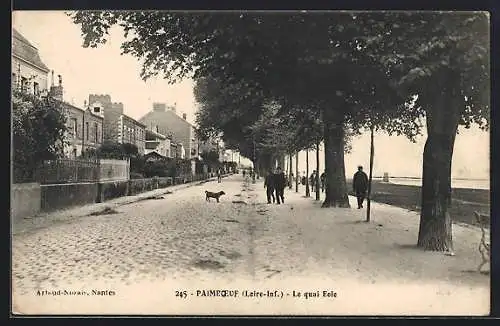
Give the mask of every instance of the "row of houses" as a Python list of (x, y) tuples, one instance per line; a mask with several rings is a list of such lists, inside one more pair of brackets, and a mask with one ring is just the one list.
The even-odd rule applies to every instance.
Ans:
[(12, 79), (13, 87), (19, 87), (26, 91), (38, 96), (49, 95), (62, 102), (67, 119), (68, 129), (66, 137), (65, 156), (76, 158), (89, 149), (96, 149), (106, 141), (121, 143), (128, 143), (136, 145), (140, 154), (156, 157), (182, 158), (189, 159), (197, 158), (204, 151), (217, 150), (222, 160), (224, 156), (224, 148), (215, 141), (201, 142), (197, 139), (194, 126), (188, 122), (186, 114), (178, 115), (175, 108), (162, 103), (155, 103), (148, 113), (136, 120), (125, 113), (123, 102), (113, 102), (111, 96), (107, 94), (91, 94), (81, 108), (64, 100), (64, 90), (62, 76), (58, 75), (56, 80), (54, 74), (42, 61), (36, 47), (17, 31), (13, 28), (12, 61)]

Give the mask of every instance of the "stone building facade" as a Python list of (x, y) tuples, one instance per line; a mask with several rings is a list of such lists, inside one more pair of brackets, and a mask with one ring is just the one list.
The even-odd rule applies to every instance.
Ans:
[(63, 106), (66, 112), (68, 129), (68, 135), (65, 139), (69, 142), (65, 147), (65, 153), (67, 157), (75, 158), (81, 155), (83, 151), (99, 148), (102, 144), (103, 140), (103, 117), (92, 112), (90, 108), (82, 109), (65, 102)]
[(189, 159), (198, 157), (198, 143), (194, 126), (186, 120), (186, 115), (181, 116), (177, 115), (176, 110), (174, 107), (167, 108), (165, 103), (153, 103), (153, 110), (138, 120), (151, 129), (152, 129), (158, 126), (158, 132), (162, 134), (172, 134), (172, 141), (178, 144), (182, 144), (182, 148), (184, 148), (184, 157)]
[(130, 143), (136, 145), (140, 154), (144, 154), (145, 150), (145, 135), (146, 137), (145, 125), (130, 117), (124, 114), (124, 108), (122, 102), (112, 102), (110, 95), (89, 94), (89, 106), (93, 112), (101, 112), (104, 118), (103, 137), (104, 141), (107, 141), (121, 143)]
[(91, 108), (84, 105), (84, 108), (80, 108), (74, 105), (64, 102), (62, 78), (63, 77), (59, 76), (59, 84), (51, 86), (49, 93), (52, 97), (61, 102), (66, 118), (66, 124), (68, 128), (65, 136), (64, 153), (66, 157), (75, 158), (80, 156), (84, 151), (100, 147), (103, 141), (103, 129), (104, 117), (101, 111), (94, 112)]
[(145, 150), (145, 154), (152, 153), (150, 152), (155, 152), (162, 156), (170, 158), (171, 156), (171, 136), (163, 135), (155, 131), (146, 129)]
[(136, 145), (138, 149), (139, 154), (144, 155), (145, 151), (146, 126), (134, 119), (122, 113), (119, 118), (118, 131), (118, 143), (128, 143)]
[(186, 158), (186, 151), (182, 143), (178, 143), (171, 141), (170, 149), (172, 158), (179, 158), (183, 159)]
[(12, 34), (12, 52), (11, 54), (12, 64), (11, 68), (12, 72), (11, 78), (12, 88), (22, 88), (26, 92), (38, 95), (42, 94), (47, 91), (49, 86), (48, 79), (49, 68), (43, 63), (39, 55), (38, 49), (33, 45), (13, 27)]

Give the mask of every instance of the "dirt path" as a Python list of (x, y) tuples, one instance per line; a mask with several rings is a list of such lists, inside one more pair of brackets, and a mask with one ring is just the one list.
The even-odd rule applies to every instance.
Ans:
[[(489, 313), (489, 278), (473, 271), (480, 262), (477, 247), (480, 233), (477, 228), (454, 225), (455, 257), (414, 249), (418, 232), (418, 217), (415, 213), (387, 205), (373, 204), (373, 223), (363, 223), (365, 211), (354, 209), (321, 209), (320, 203), (287, 189), (284, 205), (267, 205), (262, 182), (244, 184), (241, 177), (235, 176), (221, 184), (211, 183), (178, 191), (159, 200), (142, 201), (118, 208), (119, 213), (106, 216), (94, 216), (14, 236), (13, 241), (13, 292), (15, 309), (26, 313), (135, 314), (240, 314), (399, 315), (404, 314), (437, 315), (479, 315)], [(219, 204), (205, 202), (203, 194), (204, 189), (213, 190), (223, 189), (227, 194)], [(230, 290), (234, 296), (212, 296), (210, 290)], [(53, 295), (57, 290), (80, 291), (80, 295)]]

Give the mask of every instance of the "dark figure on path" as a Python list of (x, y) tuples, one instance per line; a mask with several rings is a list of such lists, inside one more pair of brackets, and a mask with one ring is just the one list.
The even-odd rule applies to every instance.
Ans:
[(286, 178), (284, 173), (279, 166), (276, 170), (276, 174), (274, 176), (274, 183), (275, 187), (277, 204), (284, 203), (284, 189), (286, 185)]
[(368, 179), (367, 175), (363, 171), (363, 170), (362, 166), (358, 166), (358, 171), (354, 174), (353, 181), (353, 191), (355, 192), (357, 199), (358, 205), (358, 209), (364, 208), (363, 207), (363, 202), (366, 197), (366, 194), (368, 186)]
[(294, 181), (294, 175), (295, 174), (291, 173), (289, 183), (288, 181), (289, 189), (292, 189), (292, 185)]
[(218, 183), (221, 183), (222, 177), (221, 178), (222, 172), (220, 168), (217, 170), (217, 175)]
[(314, 169), (310, 177), (310, 180), (311, 192), (315, 192), (316, 180), (316, 172)]
[(276, 203), (275, 202), (275, 199), (274, 190), (275, 192), (274, 176), (273, 172), (270, 170), (265, 178), (264, 183), (264, 187), (266, 188), (267, 200), (268, 204), (270, 204), (271, 202), (271, 197), (272, 199), (272, 203)]
[(246, 172), (245, 171), (244, 169), (242, 172), (243, 177), (245, 177)]
[(325, 172), (323, 172), (320, 177), (321, 189), (322, 192), (326, 191), (325, 190), (326, 180), (326, 176)]

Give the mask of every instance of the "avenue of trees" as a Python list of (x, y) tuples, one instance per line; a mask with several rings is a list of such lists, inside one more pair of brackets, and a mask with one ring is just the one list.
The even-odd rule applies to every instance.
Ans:
[(451, 164), (455, 137), (459, 124), (468, 127), (474, 122), (486, 130), (489, 126), (490, 95), (489, 64), (489, 16), (482, 12), (397, 12), (275, 13), (182, 13), (122, 11), (79, 11), (68, 14), (81, 28), (84, 47), (95, 47), (105, 42), (108, 29), (116, 24), (123, 28), (126, 40), (122, 45), (123, 53), (134, 56), (143, 63), (142, 77), (163, 76), (173, 83), (183, 78), (193, 78), (196, 82), (195, 96), (202, 106), (197, 118), (202, 135), (222, 135), (224, 141), (263, 168), (272, 160), (273, 155), (289, 155), (323, 142), (325, 147), (326, 197), (322, 207), (348, 207), (344, 159), (344, 154), (349, 137), (368, 129), (407, 136), (411, 141), (422, 132), (424, 119), (427, 136), (423, 157), (422, 205), (418, 245), (424, 249), (445, 251), (453, 250), (451, 220), (448, 210), (451, 199)]

